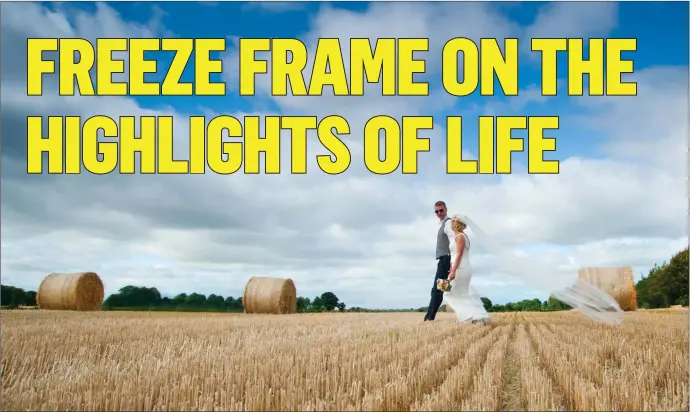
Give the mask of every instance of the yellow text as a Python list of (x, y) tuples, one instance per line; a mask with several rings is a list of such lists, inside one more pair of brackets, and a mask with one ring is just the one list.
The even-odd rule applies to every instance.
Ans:
[(544, 137), (544, 131), (548, 129), (559, 129), (559, 117), (548, 117), (500, 116), (496, 117), (486, 116), (479, 117), (478, 160), (463, 158), (462, 116), (453, 116), (447, 118), (446, 128), (447, 132), (447, 164), (446, 170), (448, 174), (508, 174), (512, 173), (512, 153), (525, 151), (525, 143), (524, 139), (513, 137), (513, 130), (527, 130), (528, 158), (528, 174), (559, 174), (559, 162), (555, 160), (544, 160), (543, 156), (544, 152), (556, 150), (556, 138)]
[(634, 67), (633, 61), (623, 59), (621, 53), (625, 51), (636, 51), (637, 40), (633, 38), (609, 39), (594, 38), (587, 41), (589, 58), (585, 58), (584, 52), (585, 46), (583, 39), (576, 38), (568, 39), (543, 39), (535, 38), (531, 40), (532, 51), (541, 51), (542, 76), (542, 96), (555, 96), (557, 91), (557, 52), (567, 52), (568, 72), (568, 95), (579, 96), (584, 95), (585, 75), (587, 75), (587, 93), (592, 96), (637, 96), (637, 83), (633, 81), (623, 82), (621, 77), (622, 73), (633, 73)]
[[(64, 96), (72, 96), (76, 94), (88, 96), (192, 96), (226, 95), (226, 85), (222, 82), (211, 82), (211, 75), (223, 73), (222, 60), (211, 59), (211, 52), (223, 52), (226, 48), (225, 39), (128, 39), (124, 38), (106, 39), (97, 39), (95, 45), (86, 39), (74, 38), (29, 38), (28, 42), (27, 57), (27, 95), (32, 96), (42, 96), (44, 89), (44, 74), (55, 74), (59, 68), (59, 95)], [(158, 72), (158, 62), (154, 59), (144, 57), (146, 52), (173, 52), (172, 62), (166, 72), (161, 75), (163, 81), (146, 81), (149, 77)], [(184, 71), (190, 67), (190, 62), (194, 70), (193, 81), (185, 82), (181, 80)], [(45, 60), (44, 52), (58, 52), (58, 61)], [(92, 77), (92, 70), (95, 66), (96, 83)], [(114, 57), (114, 53), (118, 53), (119, 58)]]
[[(335, 96), (363, 96), (365, 83), (381, 83), (381, 94), (387, 96), (429, 96), (428, 82), (415, 81), (414, 75), (424, 73), (426, 69), (426, 61), (415, 56), (415, 52), (425, 52), (429, 50), (429, 40), (425, 38), (378, 39), (372, 47), (369, 38), (354, 38), (349, 40), (350, 55), (347, 65), (343, 56), (340, 40), (335, 38), (325, 38), (319, 39), (315, 50), (311, 69), (307, 69), (308, 51), (304, 43), (297, 39), (250, 39), (244, 38), (239, 41), (240, 65), (240, 96), (255, 96), (257, 75), (271, 73), (270, 82), (271, 95), (284, 96), (290, 94), (296, 96), (322, 96), (325, 87), (331, 88)], [(262, 60), (257, 58), (257, 52), (270, 52), (270, 59)], [(350, 79), (346, 76), (349, 67)]]
[[(347, 170), (352, 160), (349, 150), (338, 135), (350, 133), (350, 125), (341, 116), (330, 116), (317, 121), (316, 117), (288, 117), (268, 116), (264, 118), (264, 137), (260, 134), (261, 117), (248, 115), (241, 120), (231, 116), (218, 116), (208, 121), (202, 116), (191, 116), (189, 126), (189, 150), (187, 159), (176, 159), (173, 153), (173, 116), (144, 116), (137, 118), (127, 115), (116, 119), (105, 116), (94, 116), (83, 121), (77, 116), (52, 116), (45, 119), (39, 116), (28, 117), (27, 155), (27, 174), (39, 174), (44, 172), (44, 154), (47, 159), (47, 174), (79, 174), (84, 169), (90, 173), (102, 175), (116, 171), (121, 174), (141, 173), (146, 174), (204, 174), (208, 169), (217, 174), (233, 174), (243, 167), (246, 174), (260, 173), (260, 153), (265, 155), (264, 173), (269, 174), (281, 173), (281, 131), (291, 131), (291, 174), (307, 173), (307, 135), (310, 131), (316, 134), (320, 143), (329, 153), (316, 156), (317, 165), (326, 174), (340, 174)], [(137, 166), (135, 157), (138, 152), (140, 161)], [(135, 133), (136, 122), (140, 133)]]

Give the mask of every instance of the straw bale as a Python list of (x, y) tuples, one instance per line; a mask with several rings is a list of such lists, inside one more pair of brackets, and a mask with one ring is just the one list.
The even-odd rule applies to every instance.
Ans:
[(632, 311), (637, 310), (637, 301), (635, 285), (631, 266), (624, 267), (612, 267), (602, 268), (588, 267), (579, 269), (578, 278), (597, 286), (616, 300), (623, 311)]
[(242, 300), (245, 313), (270, 314), (288, 314), (296, 312), (296, 299), (297, 295), (295, 285), (291, 279), (262, 277), (252, 277), (247, 282)]
[(104, 286), (99, 276), (93, 272), (86, 272), (82, 273), (60, 274), (55, 273), (47, 275), (39, 286), (36, 298), (37, 305), (40, 309), (59, 310), (92, 311), (102, 310), (101, 309), (104, 298)]

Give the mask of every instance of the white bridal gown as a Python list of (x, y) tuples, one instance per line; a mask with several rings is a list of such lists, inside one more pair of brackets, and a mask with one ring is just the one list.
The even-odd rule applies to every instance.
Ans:
[[(444, 292), (444, 303), (451, 307), (455, 313), (458, 322), (463, 322), (484, 321), (488, 320), (488, 314), (484, 307), (479, 295), (471, 288), (470, 283), (472, 276), (472, 269), (470, 261), (470, 243), (468, 237), (463, 233), (460, 235), (465, 237), (465, 244), (463, 253), (457, 270), (455, 279), (451, 283), (451, 292)], [(451, 263), (454, 261), (456, 253), (454, 247), (451, 256)]]

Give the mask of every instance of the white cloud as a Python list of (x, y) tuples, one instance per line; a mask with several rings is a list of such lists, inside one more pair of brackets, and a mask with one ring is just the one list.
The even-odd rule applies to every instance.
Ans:
[[(173, 109), (146, 110), (129, 98), (67, 98), (49, 94), (39, 99), (25, 97), (24, 57), (26, 36), (134, 37), (167, 31), (155, 17), (150, 27), (126, 22), (105, 4), (91, 12), (3, 3), (2, 23), (3, 47), (2, 262), (3, 282), (33, 289), (48, 272), (95, 270), (105, 279), (108, 294), (127, 284), (156, 285), (165, 295), (192, 291), (238, 296), (251, 275), (292, 276), (301, 295), (312, 296), (330, 289), (350, 305), (377, 307), (418, 307), (427, 304), (435, 267), (433, 256), (435, 224), (431, 211), (434, 200), (446, 199), (452, 211), (471, 215), (492, 237), (532, 253), (540, 272), (574, 277), (578, 266), (632, 265), (638, 274), (687, 244), (687, 201), (684, 157), (687, 146), (687, 68), (655, 68), (638, 72), (639, 96), (634, 98), (578, 99), (579, 114), (572, 120), (583, 127), (570, 133), (602, 133), (606, 158), (572, 157), (562, 162), (560, 176), (446, 176), (443, 172), (442, 120), (432, 133), (433, 153), (419, 155), (424, 172), (417, 176), (372, 176), (361, 167), (361, 128), (365, 120), (375, 115), (439, 114), (458, 103), (442, 94), (416, 99), (383, 98), (374, 94), (359, 98), (275, 98), (272, 102), (281, 113), (320, 115), (338, 113), (352, 121), (353, 169), (337, 177), (314, 172), (304, 176), (280, 175), (234, 176), (26, 176), (25, 171), (25, 115), (34, 114), (176, 115), (176, 152), (186, 153), (186, 114)], [(376, 3), (360, 14), (322, 6), (304, 39), (312, 51), (317, 37), (430, 37), (432, 45), (429, 69), (438, 73), (438, 47), (454, 36), (581, 36), (606, 34), (616, 24), (615, 7), (567, 9), (559, 4), (543, 9), (531, 27), (521, 28), (487, 3)], [(473, 255), (477, 289), (497, 303), (531, 297), (538, 292), (506, 274), (497, 273), (493, 262), (477, 248)], [(528, 89), (523, 102), (512, 101), (509, 108), (518, 112), (543, 101)], [(555, 18), (568, 24), (551, 24)]]

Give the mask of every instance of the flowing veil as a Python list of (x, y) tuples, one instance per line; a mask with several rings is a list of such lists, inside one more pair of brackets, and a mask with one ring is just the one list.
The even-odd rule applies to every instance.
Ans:
[(617, 326), (623, 322), (624, 313), (614, 298), (593, 284), (580, 279), (573, 281), (549, 272), (542, 267), (536, 259), (525, 256), (520, 256), (502, 246), (501, 244), (492, 240), (490, 236), (486, 235), (476, 223), (466, 216), (462, 215), (457, 215), (467, 226), (472, 232), (478, 243), (482, 244), (488, 253), (496, 258), (501, 270), (520, 279), (534, 288), (550, 293), (550, 296), (568, 305), (594, 320)]

